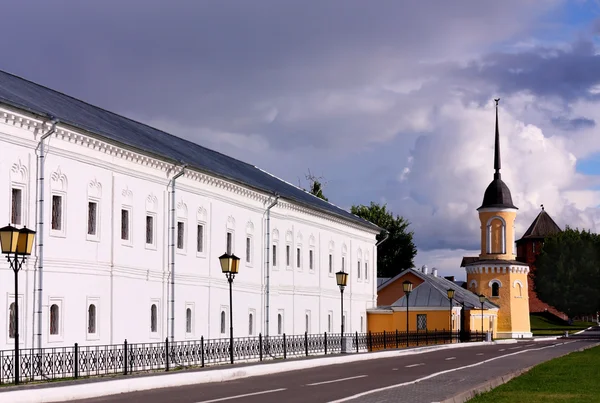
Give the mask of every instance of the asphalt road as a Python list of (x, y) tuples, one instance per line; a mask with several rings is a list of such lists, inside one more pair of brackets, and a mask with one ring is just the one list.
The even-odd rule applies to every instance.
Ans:
[(80, 403), (210, 403), (214, 402), (251, 403), (279, 402), (292, 403), (348, 401), (369, 403), (392, 402), (430, 403), (440, 401), (470, 389), (484, 382), (520, 369), (529, 367), (567, 353), (598, 342), (594, 340), (554, 340), (541, 342), (526, 341), (513, 344), (499, 344), (433, 351), (416, 355), (377, 359), (351, 363), (318, 367), (302, 370), (242, 379), (218, 383), (203, 384), (130, 393), (76, 401)]

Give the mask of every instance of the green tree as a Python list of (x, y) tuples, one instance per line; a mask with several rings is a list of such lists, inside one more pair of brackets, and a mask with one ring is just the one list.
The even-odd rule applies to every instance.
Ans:
[(564, 231), (545, 239), (543, 247), (535, 262), (536, 270), (534, 271), (535, 289), (540, 299), (546, 302), (571, 317), (595, 313), (600, 307), (600, 237), (588, 231), (575, 230), (567, 227)]
[(378, 247), (377, 272), (378, 277), (392, 277), (398, 274), (405, 269), (414, 267), (414, 260), (417, 250), (413, 242), (413, 232), (409, 230), (410, 222), (398, 215), (394, 216), (392, 212), (387, 210), (387, 205), (380, 205), (371, 201), (370, 206), (360, 205), (352, 206), (351, 211), (352, 213), (369, 221), (384, 229), (377, 237), (377, 242), (385, 238), (386, 232), (389, 236), (388, 239)]
[(305, 175), (306, 179), (307, 180), (308, 180), (310, 184), (310, 189), (307, 191), (310, 193), (317, 197), (318, 197), (328, 202), (328, 198), (324, 196), (323, 191), (323, 185), (320, 181), (324, 178), (322, 177), (317, 177), (312, 174), (309, 169), (308, 174)]

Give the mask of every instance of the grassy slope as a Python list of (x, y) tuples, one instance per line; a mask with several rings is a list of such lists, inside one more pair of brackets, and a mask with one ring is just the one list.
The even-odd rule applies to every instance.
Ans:
[(472, 399), (468, 403), (517, 403), (521, 402), (532, 403), (585, 403), (600, 402), (600, 394), (598, 390), (598, 379), (600, 375), (600, 346), (580, 352), (575, 352), (564, 357), (558, 358), (539, 365), (535, 367), (527, 373), (489, 392)]
[(596, 324), (592, 322), (574, 322), (573, 325), (569, 325), (565, 322), (551, 315), (537, 314), (530, 314), (530, 322), (531, 330), (534, 336), (543, 335), (562, 335), (565, 331), (569, 331), (571, 333), (585, 329)]

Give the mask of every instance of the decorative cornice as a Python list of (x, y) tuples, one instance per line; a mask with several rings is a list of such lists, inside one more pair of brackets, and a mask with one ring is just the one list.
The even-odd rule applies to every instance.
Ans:
[(487, 263), (480, 265), (473, 265), (466, 267), (467, 274), (508, 274), (506, 273), (515, 274), (522, 273), (526, 274), (529, 273), (529, 266), (525, 265), (515, 265), (503, 263), (493, 264)]
[[(170, 162), (162, 160), (158, 156), (154, 156), (135, 151), (127, 146), (112, 143), (98, 134), (89, 132), (80, 133), (68, 128), (61, 123), (52, 136), (57, 139), (84, 147), (117, 158), (146, 167), (157, 170), (167, 176), (175, 167), (179, 166), (179, 162)], [(272, 195), (261, 190), (255, 190), (249, 187), (196, 170), (191, 167), (185, 170), (184, 177), (193, 180), (202, 184), (206, 184), (218, 189), (226, 190), (249, 199), (260, 202), (264, 204), (268, 203)], [(36, 136), (51, 128), (51, 123), (23, 115), (23, 111), (15, 112), (13, 107), (4, 104), (0, 110), (0, 122), (30, 131)], [(294, 202), (280, 199), (276, 208), (301, 213), (358, 230), (377, 234), (377, 231), (329, 213), (299, 205)], [(76, 129), (83, 132), (83, 129)]]

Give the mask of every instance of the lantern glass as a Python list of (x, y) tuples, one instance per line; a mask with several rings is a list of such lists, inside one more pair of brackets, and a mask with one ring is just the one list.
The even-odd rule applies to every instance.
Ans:
[(17, 246), (19, 234), (19, 230), (15, 227), (8, 225), (0, 229), (0, 244), (1, 250), (3, 254), (16, 253), (17, 251)]
[(403, 289), (404, 293), (408, 293), (412, 292), (413, 284), (413, 283), (409, 281), (405, 281), (404, 283), (403, 281)]
[(219, 257), (220, 262), (221, 266), (222, 272), (226, 274), (230, 272), (231, 270), (232, 260), (231, 257), (233, 256), (226, 253)]
[(480, 296), (479, 294), (479, 299), (480, 303), (484, 304), (483, 303), (487, 300), (486, 299), (485, 295), (481, 294)]
[(231, 262), (230, 270), (232, 274), (238, 274), (240, 258), (239, 258), (233, 254), (230, 256)]
[(448, 289), (447, 291), (447, 295), (449, 299), (453, 299), (455, 294), (455, 290), (453, 289)]
[(347, 284), (347, 279), (348, 273), (347, 273), (343, 271), (340, 271), (336, 273), (336, 277), (337, 285), (341, 287), (345, 287)]
[(33, 248), (34, 240), (36, 232), (25, 227), (20, 230), (19, 231), (17, 247), (17, 254), (29, 256)]

